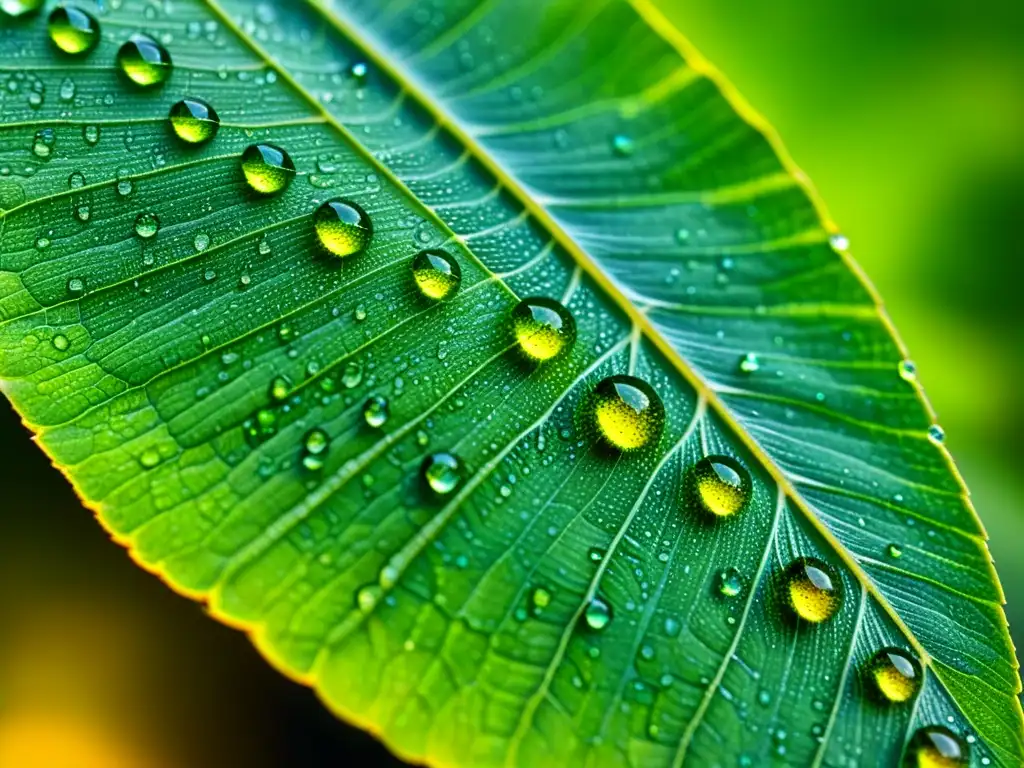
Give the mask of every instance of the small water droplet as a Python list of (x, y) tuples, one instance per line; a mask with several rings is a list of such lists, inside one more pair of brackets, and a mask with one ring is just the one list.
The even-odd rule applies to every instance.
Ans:
[(757, 372), (760, 368), (760, 362), (756, 354), (752, 352), (748, 352), (740, 358), (738, 365), (739, 370), (743, 373), (750, 374)]
[(743, 591), (743, 581), (742, 576), (736, 568), (731, 567), (719, 572), (717, 580), (717, 592), (724, 597), (729, 598), (737, 597)]
[(80, 278), (70, 278), (67, 283), (67, 290), (70, 295), (74, 297), (81, 296), (85, 290), (85, 282)]
[(621, 157), (627, 157), (632, 155), (635, 150), (635, 143), (630, 137), (622, 134), (617, 134), (612, 137), (611, 144), (614, 153)]
[(54, 348), (59, 351), (66, 351), (70, 345), (69, 339), (64, 334), (59, 334), (54, 336), (51, 343)]
[(60, 5), (51, 12), (48, 22), (48, 30), (51, 41), (64, 53), (72, 55), (86, 54), (96, 47), (100, 39), (99, 23), (90, 13), (76, 6), (70, 5)]
[(937, 424), (933, 424), (928, 429), (928, 437), (933, 443), (938, 445), (944, 443), (945, 439), (945, 433), (942, 427)]
[(834, 249), (841, 252), (848, 250), (850, 243), (848, 238), (841, 234), (835, 234), (830, 237), (829, 242)]
[(346, 364), (341, 377), (342, 384), (347, 388), (351, 389), (357, 386), (361, 383), (363, 376), (363, 366), (357, 361), (349, 361)]
[(30, 15), (36, 13), (43, 7), (45, 0), (0, 0), (0, 13), (12, 18), (17, 18)]
[(87, 145), (94, 146), (98, 144), (101, 133), (99, 126), (90, 124), (83, 126), (83, 139)]
[(463, 468), (458, 458), (449, 452), (439, 452), (426, 457), (421, 466), (421, 476), (431, 490), (440, 496), (446, 496), (452, 494), (463, 481)]
[(136, 217), (134, 226), (136, 234), (143, 239), (150, 239), (156, 235), (159, 229), (160, 225), (158, 217), (153, 213), (149, 212), (145, 212), (140, 214)]
[(894, 543), (888, 545), (886, 551), (889, 557), (896, 559), (900, 558), (903, 554), (902, 550), (900, 546)]
[(351, 256), (362, 252), (369, 246), (373, 233), (373, 226), (367, 213), (357, 204), (343, 199), (336, 199), (325, 202), (317, 208), (313, 216), (314, 228), (320, 243), (327, 252), (335, 256), (342, 257)]
[(835, 614), (841, 603), (840, 582), (833, 568), (822, 561), (814, 558), (799, 558), (788, 566), (783, 577), (785, 603), (795, 616), (810, 623), (818, 623), (826, 621)]
[(364, 62), (356, 62), (351, 65), (349, 71), (350, 75), (357, 83), (360, 87), (364, 84), (368, 74), (368, 65)]
[(53, 152), (56, 141), (56, 136), (53, 128), (43, 128), (35, 133), (32, 148), (34, 155), (44, 160), (50, 158)]
[(648, 383), (638, 378), (626, 375), (615, 375), (607, 378), (598, 383), (589, 399), (592, 423), (598, 437), (609, 447), (625, 452), (636, 450), (656, 441), (660, 437), (665, 419), (664, 407), (660, 398)]
[(326, 454), (330, 446), (330, 439), (326, 432), (319, 428), (313, 428), (303, 437), (303, 451), (302, 464), (308, 471), (320, 471), (323, 467)]
[(276, 376), (271, 382), (269, 389), (269, 394), (272, 400), (280, 402), (287, 398), (291, 390), (291, 383), (286, 376)]
[(697, 503), (706, 512), (717, 518), (731, 517), (744, 509), (752, 494), (752, 482), (749, 472), (736, 460), (727, 456), (707, 456), (698, 461), (691, 472), (692, 481)]
[(143, 452), (139, 458), (139, 462), (143, 468), (150, 469), (156, 467), (161, 462), (162, 458), (160, 452), (155, 448), (148, 448)]
[(295, 167), (291, 158), (284, 149), (270, 144), (255, 144), (246, 148), (241, 157), (241, 165), (244, 176), (251, 189), (260, 194), (267, 195), (278, 193), (286, 188), (295, 174)]
[(957, 768), (968, 765), (969, 748), (960, 738), (949, 729), (940, 725), (932, 725), (920, 728), (915, 732), (907, 747), (908, 764), (917, 768)]
[(589, 628), (594, 631), (600, 631), (604, 629), (609, 625), (613, 618), (613, 611), (610, 605), (605, 600), (598, 596), (594, 596), (588, 604), (584, 611), (584, 621)]
[(387, 399), (379, 396), (372, 396), (364, 403), (363, 410), (363, 417), (368, 426), (375, 428), (379, 428), (384, 426), (390, 416), (390, 407)]
[(196, 145), (208, 142), (215, 137), (219, 129), (220, 121), (216, 111), (210, 104), (201, 99), (188, 97), (177, 102), (170, 108), (169, 119), (174, 132), (178, 138), (189, 144)]
[(70, 78), (64, 78), (60, 84), (59, 93), (60, 98), (65, 101), (69, 101), (73, 100), (76, 92), (76, 87), (74, 81)]
[(544, 297), (528, 297), (519, 302), (511, 312), (511, 321), (512, 333), (521, 353), (526, 359), (537, 362), (549, 361), (565, 355), (572, 349), (576, 340), (576, 323), (568, 309), (555, 300)]
[(416, 285), (422, 295), (433, 300), (446, 300), (454, 296), (458, 289), (461, 281), (461, 269), (455, 258), (443, 250), (424, 250), (416, 254), (411, 263), (411, 268)]
[(552, 597), (550, 591), (543, 587), (536, 587), (531, 594), (532, 613), (537, 615), (550, 605)]
[(873, 655), (866, 667), (867, 675), (877, 699), (885, 703), (905, 703), (914, 697), (920, 688), (922, 675), (918, 662), (908, 653), (898, 648), (882, 648)]
[(116, 59), (118, 67), (130, 81), (138, 86), (146, 88), (162, 85), (170, 76), (172, 71), (172, 63), (170, 55), (166, 48), (153, 38), (143, 34), (135, 34), (119, 48)]
[(904, 360), (899, 363), (899, 374), (902, 379), (909, 382), (915, 381), (917, 377), (917, 369), (915, 364), (909, 360)]
[(210, 243), (210, 239), (208, 235), (204, 233), (198, 233), (194, 239), (194, 248), (199, 252), (206, 250)]
[(588, 559), (594, 563), (600, 563), (604, 559), (606, 552), (603, 548), (595, 547), (591, 547), (588, 551)]
[(364, 613), (369, 613), (374, 609), (383, 595), (383, 590), (378, 584), (372, 584), (359, 589), (356, 595), (356, 604), (360, 611)]

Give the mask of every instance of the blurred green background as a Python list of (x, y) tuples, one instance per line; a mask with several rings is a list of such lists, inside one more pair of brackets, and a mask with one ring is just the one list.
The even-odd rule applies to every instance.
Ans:
[[(1018, 0), (932, 0), (929, 4), (868, 0), (739, 0), (678, 0), (661, 4), (689, 38), (730, 77), (747, 99), (776, 126), (797, 162), (814, 180), (858, 259), (876, 284), (908, 345), (992, 540), (991, 546), (1009, 602), (1007, 612), (1017, 641), (1024, 640), (1024, 560), (1018, 553), (1024, 527), (1024, 476), (1017, 462), (1024, 417), (1017, 394), (1024, 350), (1024, 314), (1020, 288), (1024, 255), (1024, 4)], [(368, 736), (334, 722), (310, 692), (282, 678), (261, 660), (242, 635), (207, 619), (199, 606), (174, 595), (113, 545), (28, 438), (5, 403), (0, 407), (0, 725), (0, 765), (22, 768), (189, 768), (390, 764), (387, 753)], [(36, 755), (30, 766), (12, 755)]]

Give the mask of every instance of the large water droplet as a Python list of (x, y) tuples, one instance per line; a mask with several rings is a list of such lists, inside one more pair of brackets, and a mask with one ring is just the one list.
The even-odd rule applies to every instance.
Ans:
[(12, 18), (16, 18), (29, 15), (38, 12), (44, 4), (45, 0), (0, 0), (0, 13)]
[(295, 173), (294, 163), (286, 151), (274, 145), (268, 144), (255, 144), (246, 148), (241, 157), (241, 165), (246, 181), (253, 190), (261, 194), (268, 195), (280, 192), (287, 187)]
[(98, 22), (91, 14), (76, 6), (70, 5), (62, 5), (54, 9), (49, 16), (48, 27), (50, 39), (64, 53), (75, 55), (85, 54), (95, 48), (100, 38), (100, 30)]
[(539, 362), (555, 359), (568, 353), (572, 348), (576, 339), (576, 323), (568, 309), (555, 300), (544, 297), (528, 297), (519, 302), (511, 313), (512, 333), (522, 354), (528, 359)]
[(331, 254), (340, 257), (345, 257), (357, 254), (363, 251), (369, 246), (373, 233), (372, 223), (366, 212), (358, 204), (342, 199), (335, 199), (323, 203), (315, 212), (313, 217), (315, 230), (320, 243)]
[(820, 560), (812, 558), (801, 558), (788, 565), (783, 578), (784, 598), (788, 607), (797, 617), (811, 623), (825, 622), (835, 614), (841, 603), (840, 582), (833, 568)]
[(968, 764), (968, 745), (945, 726), (933, 725), (919, 728), (908, 743), (906, 764), (915, 768), (959, 768)]
[(592, 422), (599, 438), (607, 445), (621, 451), (632, 451), (656, 441), (660, 436), (665, 420), (664, 407), (661, 400), (648, 383), (635, 377), (626, 375), (615, 375), (607, 378), (598, 383), (589, 400), (592, 416)]
[(591, 630), (600, 631), (607, 627), (613, 619), (613, 611), (610, 604), (598, 596), (594, 596), (588, 604), (584, 611), (584, 620), (586, 624)]
[(138, 236), (144, 239), (150, 239), (157, 234), (160, 225), (158, 217), (153, 213), (149, 212), (145, 212), (138, 215), (135, 221), (135, 231)]
[(904, 703), (913, 698), (921, 687), (921, 671), (918, 663), (909, 653), (897, 648), (884, 648), (873, 655), (866, 668), (867, 675), (875, 693), (880, 700), (887, 703)]
[(172, 62), (169, 52), (158, 42), (145, 34), (135, 34), (119, 48), (117, 55), (117, 64), (126, 77), (132, 82), (141, 87), (152, 87), (161, 85), (168, 79), (172, 71)]
[(736, 460), (727, 456), (708, 456), (699, 460), (692, 470), (692, 480), (697, 502), (703, 510), (718, 518), (731, 516), (743, 510), (751, 497), (752, 483), (749, 472)]
[(461, 281), (461, 269), (455, 258), (443, 250), (425, 250), (420, 252), (413, 258), (411, 266), (414, 279), (418, 289), (426, 297), (435, 300), (446, 300), (454, 296), (458, 289)]
[(390, 416), (390, 407), (387, 399), (379, 396), (372, 396), (364, 403), (363, 410), (363, 417), (368, 426), (375, 428), (379, 428), (384, 426)]
[(421, 466), (421, 474), (428, 487), (435, 493), (441, 496), (451, 495), (463, 481), (463, 468), (458, 458), (449, 452), (439, 452), (426, 457)]
[(176, 102), (169, 111), (169, 119), (175, 134), (183, 141), (190, 144), (198, 145), (212, 140), (217, 134), (220, 124), (219, 118), (213, 107), (207, 102), (197, 98), (188, 97)]

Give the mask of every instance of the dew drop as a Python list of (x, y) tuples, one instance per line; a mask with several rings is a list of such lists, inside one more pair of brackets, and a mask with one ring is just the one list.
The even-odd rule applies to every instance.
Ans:
[(67, 101), (73, 100), (76, 92), (76, 87), (74, 81), (70, 78), (66, 78), (60, 83), (59, 95), (62, 100)]
[(145, 88), (159, 86), (167, 80), (172, 71), (172, 63), (170, 55), (164, 46), (151, 37), (143, 34), (135, 34), (119, 48), (117, 55), (117, 64), (126, 77), (135, 84)]
[(727, 456), (710, 456), (699, 459), (692, 471), (692, 479), (696, 500), (703, 510), (717, 518), (729, 517), (742, 511), (749, 501), (752, 491), (752, 482), (749, 472), (736, 460)]
[(269, 395), (272, 400), (280, 402), (285, 400), (288, 396), (291, 390), (291, 382), (284, 376), (276, 376), (271, 382), (269, 389)]
[(920, 728), (915, 732), (908, 745), (907, 752), (907, 764), (916, 768), (959, 768), (968, 764), (968, 746), (955, 734), (945, 726), (933, 725)]
[(586, 624), (591, 630), (600, 631), (606, 628), (612, 620), (613, 616), (613, 612), (610, 604), (600, 597), (595, 595), (590, 601), (584, 611), (584, 619)]
[(91, 14), (76, 6), (63, 4), (52, 11), (48, 21), (48, 30), (51, 41), (63, 52), (72, 55), (86, 54), (96, 47), (100, 39), (99, 23)]
[(622, 134), (617, 134), (612, 137), (611, 144), (614, 153), (621, 157), (627, 157), (632, 155), (635, 150), (635, 144), (630, 137)]
[(189, 144), (197, 145), (205, 143), (213, 139), (217, 134), (220, 124), (219, 118), (213, 107), (204, 100), (189, 97), (176, 102), (169, 110), (169, 120), (174, 132), (178, 138)]
[(937, 424), (933, 424), (928, 429), (928, 437), (930, 441), (937, 445), (944, 443), (945, 439), (945, 433), (942, 427)]
[(30, 15), (38, 12), (43, 6), (45, 0), (0, 0), (0, 13), (12, 18), (17, 18)]
[(147, 240), (152, 238), (157, 234), (160, 225), (158, 217), (154, 214), (150, 212), (143, 212), (136, 217), (134, 226), (136, 234), (140, 237)]
[(606, 552), (603, 548), (595, 547), (591, 547), (588, 551), (588, 559), (594, 563), (600, 563), (604, 559)]
[(67, 350), (71, 344), (68, 339), (64, 334), (59, 334), (54, 336), (51, 342), (53, 347), (57, 350), (62, 352)]
[(731, 598), (739, 596), (743, 589), (743, 580), (739, 571), (735, 567), (731, 567), (719, 572), (717, 580), (717, 590), (720, 595), (727, 598)]
[(898, 368), (900, 377), (906, 381), (911, 382), (915, 381), (917, 377), (917, 371), (916, 366), (911, 360), (904, 360), (899, 363), (899, 368)]
[(325, 456), (330, 446), (330, 440), (326, 432), (318, 427), (307, 432), (303, 439), (303, 452), (302, 463), (304, 468), (310, 471), (318, 471), (323, 468)]
[(877, 698), (884, 703), (905, 703), (915, 696), (921, 685), (921, 671), (918, 662), (906, 652), (897, 648), (884, 648), (873, 655), (866, 668), (868, 678)]
[(42, 159), (49, 159), (53, 152), (56, 140), (55, 131), (51, 128), (45, 128), (36, 132), (34, 137), (32, 146), (33, 154)]
[(210, 237), (205, 233), (198, 233), (195, 237), (193, 243), (197, 252), (201, 252), (207, 249), (210, 243)]
[(760, 362), (756, 354), (752, 352), (748, 352), (740, 358), (738, 365), (739, 372), (750, 374), (757, 372), (760, 368)]
[(366, 586), (358, 590), (356, 597), (356, 602), (358, 609), (364, 613), (370, 613), (376, 606), (383, 595), (383, 589), (379, 586), (375, 584)]
[(889, 544), (886, 550), (887, 554), (890, 558), (897, 559), (901, 557), (903, 553), (901, 547), (894, 543)]
[(70, 278), (67, 283), (67, 290), (70, 295), (74, 297), (80, 296), (84, 293), (85, 289), (84, 281), (80, 278)]
[(278, 193), (287, 187), (295, 173), (294, 163), (286, 151), (274, 145), (268, 144), (255, 144), (246, 148), (241, 157), (241, 167), (248, 185), (257, 193), (267, 195)]
[(440, 301), (450, 299), (458, 290), (461, 280), (461, 269), (455, 258), (443, 250), (423, 250), (416, 254), (411, 263), (412, 273), (417, 287), (421, 294), (430, 299)]
[(420, 468), (422, 478), (430, 489), (439, 496), (447, 496), (454, 492), (463, 480), (463, 470), (460, 460), (452, 454), (447, 452), (440, 452), (426, 456)]
[(390, 407), (387, 399), (380, 396), (372, 396), (364, 403), (363, 410), (363, 416), (367, 425), (373, 428), (380, 428), (384, 426), (390, 417)]
[(373, 226), (367, 213), (357, 204), (343, 199), (335, 199), (323, 203), (315, 212), (313, 216), (314, 228), (319, 241), (325, 250), (331, 254), (342, 258), (360, 253), (369, 246), (373, 233)]
[(542, 362), (555, 359), (568, 353), (572, 348), (576, 339), (576, 323), (568, 309), (555, 300), (544, 297), (528, 297), (519, 302), (511, 313), (512, 332), (519, 349), (524, 357), (533, 361)]
[(659, 439), (665, 420), (664, 407), (661, 400), (648, 383), (638, 378), (626, 375), (617, 375), (601, 380), (591, 394), (590, 403), (592, 422), (599, 438), (607, 445), (620, 451), (633, 451)]
[(798, 618), (811, 623), (819, 623), (830, 619), (840, 607), (841, 599), (838, 577), (832, 567), (820, 560), (812, 558), (801, 558), (788, 565), (784, 575), (784, 590), (786, 605)]
[(162, 457), (158, 450), (154, 448), (148, 448), (143, 452), (139, 458), (139, 462), (142, 467), (148, 469), (156, 467), (161, 461)]
[(100, 135), (100, 128), (96, 125), (89, 124), (84, 126), (82, 130), (83, 134), (83, 140), (90, 146), (94, 146), (99, 143)]
[(848, 238), (841, 234), (834, 234), (829, 238), (830, 245), (837, 251), (843, 252), (849, 249), (850, 243)]
[(352, 64), (349, 70), (350, 76), (361, 86), (364, 84), (368, 74), (368, 65), (364, 62), (357, 62)]
[(123, 198), (131, 196), (134, 190), (134, 183), (130, 178), (124, 177), (120, 177), (115, 188), (118, 195)]
[(550, 605), (552, 597), (551, 593), (545, 587), (536, 587), (532, 592), (530, 597), (533, 612), (535, 615)]

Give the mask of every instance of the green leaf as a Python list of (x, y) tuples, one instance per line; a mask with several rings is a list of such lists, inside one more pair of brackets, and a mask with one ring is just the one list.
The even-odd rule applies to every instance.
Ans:
[[(128, 0), (97, 13), (103, 39), (86, 55), (60, 55), (49, 42), (44, 15), (5, 21), (0, 34), (0, 374), (5, 392), (97, 517), (140, 563), (250, 635), (272, 665), (315, 688), (334, 712), (379, 734), (397, 754), (439, 765), (895, 765), (919, 728), (941, 724), (960, 737), (974, 764), (1017, 766), (1024, 760), (1018, 672), (982, 530), (891, 325), (816, 198), (769, 130), (647, 0), (346, 0), (153, 4)], [(592, 416), (603, 378), (624, 373), (646, 380), (664, 405), (664, 425), (641, 423), (655, 438), (634, 452), (604, 447)], [(566, 356), (531, 366), (515, 351), (510, 312), (529, 295), (561, 300), (574, 315), (578, 338)], [(322, 252), (311, 223), (316, 206), (333, 197), (357, 203), (373, 223), (371, 246), (343, 259)], [(801, 556), (819, 559), (840, 596), (835, 615), (817, 625), (792, 616), (785, 570)], [(883, 705), (873, 694), (869, 658), (892, 645), (920, 659), (924, 686), (911, 703)], [(705, 455), (730, 456), (752, 483), (746, 508), (719, 520), (700, 508), (697, 493), (718, 476), (694, 465)], [(175, 64), (163, 86), (135, 87), (117, 70), (117, 48), (138, 31), (162, 40)], [(261, 141), (286, 149), (298, 173), (284, 192), (259, 196), (247, 186), (240, 163), (245, 148)], [(462, 282), (448, 302), (419, 294), (409, 265), (422, 249), (442, 249), (460, 265)], [(223, 121), (212, 142), (187, 146), (169, 130), (168, 110), (185, 95), (209, 101)], [(420, 476), (423, 458), (447, 451), (459, 464), (437, 467), (433, 493)], [(744, 494), (719, 480), (717, 504), (735, 508)], [(837, 604), (812, 591), (809, 611)]]

